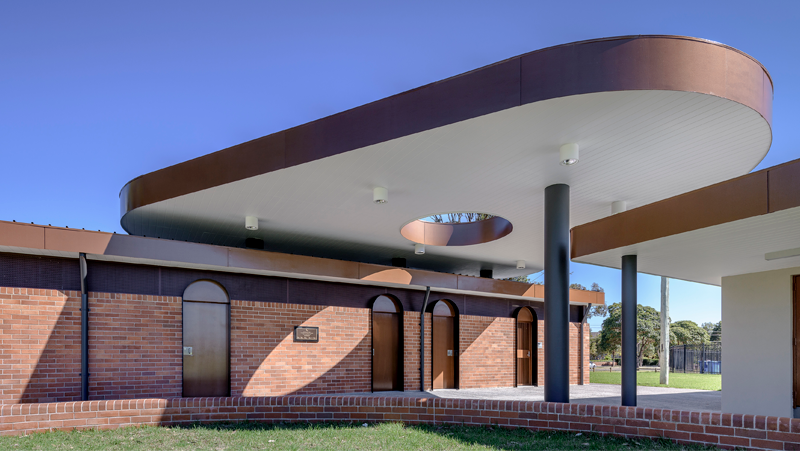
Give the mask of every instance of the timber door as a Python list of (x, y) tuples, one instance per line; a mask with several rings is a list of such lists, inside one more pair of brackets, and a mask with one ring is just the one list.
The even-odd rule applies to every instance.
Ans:
[(433, 389), (449, 389), (456, 388), (456, 358), (457, 350), (455, 346), (455, 312), (446, 302), (439, 300), (434, 307), (432, 318), (432, 377)]
[(517, 324), (517, 385), (533, 385), (532, 374), (531, 341), (532, 343), (531, 330), (531, 322)]
[(372, 369), (372, 391), (391, 391), (402, 390), (402, 379), (401, 372), (402, 364), (401, 333), (400, 329), (401, 313), (398, 302), (386, 296), (379, 296), (373, 304), (372, 314), (373, 346)]
[[(199, 281), (189, 287), (184, 294), (183, 311), (183, 397), (228, 397), (230, 392), (229, 359), (229, 304), (218, 301), (227, 300), (227, 294), (222, 298), (223, 289), (213, 282), (207, 281)], [(212, 296), (206, 296), (209, 290), (213, 291), (216, 287), (222, 292)], [(209, 284), (205, 286), (192, 288), (197, 284)], [(204, 298), (208, 301), (195, 301), (199, 298)]]
[(537, 323), (535, 314), (527, 308), (521, 308), (517, 315), (516, 359), (517, 373), (517, 385), (537, 385), (538, 374), (538, 357), (536, 345), (537, 329)]

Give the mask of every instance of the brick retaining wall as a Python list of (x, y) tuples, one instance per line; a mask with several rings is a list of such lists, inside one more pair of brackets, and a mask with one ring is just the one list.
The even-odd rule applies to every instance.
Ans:
[(298, 422), (352, 421), (363, 422), (397, 421), (409, 424), (426, 423), (440, 424), (495, 425), (506, 427), (522, 427), (534, 430), (554, 430), (618, 435), (628, 437), (663, 437), (682, 443), (702, 443), (724, 448), (745, 447), (751, 449), (800, 449), (800, 419), (706, 412), (697, 412), (625, 407), (535, 402), (393, 397), (313, 396), (285, 396), (278, 397), (138, 399), (128, 400), (6, 405), (0, 407), (0, 435), (19, 435), (33, 432), (95, 428), (108, 429), (137, 425), (166, 425), (221, 421)]

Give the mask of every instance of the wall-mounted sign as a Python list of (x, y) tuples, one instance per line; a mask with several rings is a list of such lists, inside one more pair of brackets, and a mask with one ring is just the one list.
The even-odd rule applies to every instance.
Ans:
[(295, 326), (294, 333), (294, 342), (308, 342), (315, 343), (319, 341), (319, 328), (317, 327)]
[(541, 342), (537, 342), (537, 348), (539, 349), (543, 348), (543, 343)]

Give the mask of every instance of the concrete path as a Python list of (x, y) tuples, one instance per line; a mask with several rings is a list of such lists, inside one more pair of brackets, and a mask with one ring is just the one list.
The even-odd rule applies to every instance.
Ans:
[[(721, 391), (712, 391), (638, 386), (637, 391), (637, 403), (639, 407), (644, 407), (677, 410), (708, 411), (721, 411)], [(445, 389), (422, 392), (416, 391), (397, 392), (353, 393), (348, 396), (383, 396), (472, 399), (499, 400), (544, 401), (544, 394), (543, 387), (524, 386), (526, 387), (508, 388), (463, 389), (461, 390)], [(581, 385), (570, 385), (570, 398), (572, 403), (621, 406), (620, 385), (598, 384)]]

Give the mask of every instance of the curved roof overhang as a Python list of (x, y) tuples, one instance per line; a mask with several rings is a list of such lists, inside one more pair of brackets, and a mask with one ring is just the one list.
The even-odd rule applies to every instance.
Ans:
[(637, 255), (639, 272), (716, 285), (720, 285), (722, 277), (800, 266), (800, 159), (789, 162), (575, 227), (571, 231), (571, 258), (577, 262), (620, 268), (622, 255)]
[[(264, 239), (271, 250), (377, 262), (406, 249), (398, 229), (411, 220), (440, 211), (493, 211), (510, 220), (515, 231), (506, 238), (466, 249), (446, 248), (433, 250), (415, 265), (453, 272), (477, 273), (474, 263), (495, 268), (495, 274), (513, 275), (513, 259), (530, 261), (529, 271), (541, 265), (541, 246), (520, 237), (541, 241), (540, 194), (546, 183), (569, 183), (573, 188), (573, 222), (583, 223), (605, 216), (609, 203), (621, 197), (632, 205), (642, 205), (751, 171), (767, 153), (771, 140), (772, 81), (760, 62), (735, 49), (712, 41), (676, 36), (627, 36), (567, 44), (536, 51), (138, 177), (124, 186), (120, 194), (122, 227), (132, 234), (242, 247), (247, 235), (240, 223), (245, 215), (268, 216)], [(391, 215), (355, 208), (337, 213), (325, 212), (325, 221), (316, 221), (327, 204), (346, 205), (375, 186), (388, 186), (393, 195)], [(579, 142), (583, 159), (574, 169), (550, 168), (548, 160), (563, 142)], [(476, 192), (461, 178), (446, 186), (442, 174), (489, 174)], [(496, 207), (498, 198), (536, 212), (532, 216)], [(361, 227), (345, 216), (358, 216)], [(397, 203), (397, 192), (408, 197)]]

